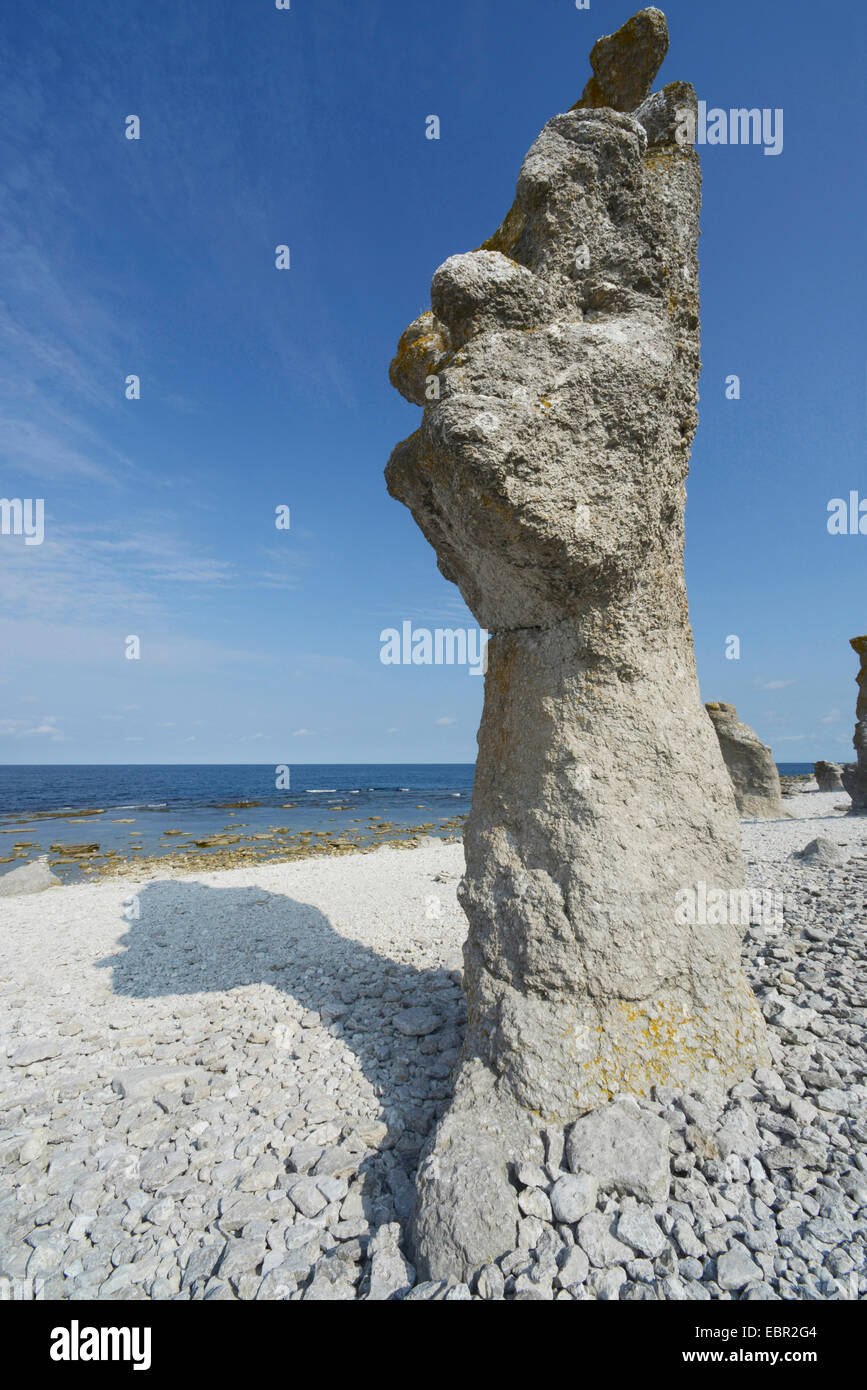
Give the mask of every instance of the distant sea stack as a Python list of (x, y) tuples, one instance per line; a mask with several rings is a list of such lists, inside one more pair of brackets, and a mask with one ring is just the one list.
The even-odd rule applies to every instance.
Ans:
[(782, 803), (779, 774), (770, 748), (762, 743), (752, 728), (738, 720), (736, 706), (723, 702), (712, 702), (705, 705), (717, 735), (724, 761), (733, 785), (738, 811), (742, 818), (779, 818), (789, 816)]
[(857, 677), (858, 693), (856, 708), (856, 723), (853, 742), (857, 757), (856, 765), (847, 765), (843, 771), (843, 784), (851, 799), (850, 814), (867, 814), (867, 634), (850, 639), (850, 645), (861, 660)]
[(838, 763), (821, 760), (814, 763), (814, 773), (817, 783), (819, 792), (843, 791), (842, 768)]
[(413, 1255), (423, 1279), (464, 1278), (514, 1246), (519, 1208), (507, 1167), (515, 1158), (543, 1162), (542, 1128), (567, 1124), (621, 1092), (645, 1095), (664, 1081), (689, 1090), (735, 1083), (767, 1058), (764, 1020), (741, 972), (739, 928), (678, 913), (679, 895), (743, 889), (739, 823), (720, 749), (700, 703), (683, 570), (685, 481), (695, 425), (699, 369), (698, 237), (700, 170), (696, 152), (678, 142), (678, 111), (696, 109), (695, 92), (680, 82), (647, 96), (668, 44), (664, 15), (652, 8), (593, 48), (594, 84), (580, 106), (550, 119), (522, 163), (514, 204), (496, 233), (478, 250), (452, 256), (433, 274), (430, 308), (404, 332), (389, 374), (395, 387), (425, 410), (418, 430), (394, 449), (385, 474), (390, 493), (406, 505), (491, 640), (472, 807), (465, 835), (466, 873), (458, 895), (470, 923), (464, 954), (469, 1027), (451, 1104), (418, 1166)]

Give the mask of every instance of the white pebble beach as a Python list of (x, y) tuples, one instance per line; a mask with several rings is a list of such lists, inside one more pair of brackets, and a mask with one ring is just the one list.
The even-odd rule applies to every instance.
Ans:
[[(623, 1297), (622, 1287), (650, 1290), (634, 1297), (727, 1297), (751, 1280), (770, 1297), (798, 1297), (797, 1277), (762, 1240), (740, 1247), (736, 1229), (720, 1248), (700, 1234), (694, 1249), (685, 1235), (658, 1269), (635, 1248), (588, 1267), (579, 1228), (547, 1226), (561, 1247), (538, 1278), (512, 1257), (474, 1288), (417, 1286), (403, 1238), (419, 1151), (446, 1100), (466, 1017), (459, 986), (465, 923), (455, 895), (464, 863), (462, 845), (426, 841), (420, 847), (178, 876), (122, 877), (0, 900), (0, 989), (4, 1055), (0, 1068), (4, 1194), (0, 1204), (0, 1277), (63, 1298), (354, 1298), (511, 1296)], [(867, 854), (867, 821), (845, 815), (846, 794), (807, 791), (786, 800), (788, 819), (742, 823), (747, 881), (755, 889), (831, 893), (829, 869), (805, 866), (791, 856), (819, 835), (855, 857)], [(811, 1271), (817, 1296), (848, 1296), (843, 1276), (863, 1269), (863, 1191), (848, 1198), (846, 1248), (858, 1224), (861, 1254)], [(723, 1189), (739, 1185), (762, 1217), (774, 1209), (768, 1175), (744, 1168), (726, 1175)], [(516, 1256), (529, 1256), (526, 1241), (551, 1220), (548, 1196), (542, 1191), (521, 1206), (536, 1226), (519, 1235)], [(863, 1105), (863, 1029), (852, 1097)], [(663, 1239), (684, 1215), (655, 1211)], [(779, 1035), (780, 1058), (808, 1035)], [(671, 1097), (656, 1098), (655, 1113), (673, 1112)], [(740, 1249), (749, 1268), (738, 1286)], [(684, 1153), (674, 1125), (673, 1159)], [(759, 1181), (765, 1198), (749, 1193)]]

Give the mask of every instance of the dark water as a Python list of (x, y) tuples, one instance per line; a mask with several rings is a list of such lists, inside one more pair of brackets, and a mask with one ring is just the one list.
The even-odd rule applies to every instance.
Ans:
[(275, 765), (108, 765), (0, 766), (0, 813), (101, 808), (117, 810), (171, 809), (188, 811), (230, 801), (255, 800), (274, 808), (303, 796), (305, 805), (324, 805), (347, 794), (359, 795), (359, 804), (381, 810), (384, 796), (395, 810), (410, 807), (417, 792), (434, 797), (465, 797), (472, 791), (473, 764), (401, 765), (292, 765), (289, 770), (290, 788), (276, 788)]
[[(276, 767), (269, 765), (138, 765), (0, 766), (0, 860), (10, 860), (10, 869), (41, 853), (52, 855), (51, 844), (99, 843), (101, 854), (111, 850), (124, 855), (137, 845), (146, 856), (184, 847), (181, 839), (165, 841), (166, 830), (188, 832), (191, 839), (232, 831), (246, 837), (281, 827), (291, 832), (316, 831), (367, 836), (371, 818), (394, 822), (395, 832), (425, 826), (425, 834), (455, 834), (454, 819), (469, 810), (474, 765), (293, 765), (289, 771), (290, 788), (276, 788)], [(232, 802), (254, 802), (258, 805), (230, 806)]]

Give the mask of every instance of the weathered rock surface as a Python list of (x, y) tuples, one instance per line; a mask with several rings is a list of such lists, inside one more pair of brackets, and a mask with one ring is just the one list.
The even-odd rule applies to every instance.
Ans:
[(851, 814), (867, 814), (867, 634), (850, 639), (850, 644), (861, 660), (857, 678), (858, 692), (856, 707), (856, 723), (852, 746), (856, 749), (857, 761), (855, 765), (847, 765), (842, 774), (843, 785), (851, 798)]
[(559, 1222), (574, 1223), (595, 1206), (598, 1189), (598, 1182), (590, 1173), (579, 1172), (575, 1174), (565, 1174), (556, 1181), (551, 1193), (551, 1205), (554, 1218)]
[(729, 1250), (719, 1256), (717, 1263), (717, 1280), (722, 1290), (732, 1290), (741, 1289), (753, 1281), (761, 1280), (762, 1272), (750, 1257), (746, 1249), (736, 1241)]
[(0, 897), (36, 893), (58, 884), (62, 881), (49, 868), (46, 855), (38, 858), (7, 873), (0, 877)]
[(719, 741), (724, 761), (732, 782), (739, 813), (744, 818), (781, 818), (788, 814), (782, 804), (779, 774), (770, 748), (762, 743), (751, 727), (738, 720), (736, 706), (723, 702), (710, 702), (706, 707)]
[[(484, 1093), (490, 1086), (490, 1079), (477, 1064), (470, 1064), (461, 1092), (437, 1130), (437, 1146), (422, 1158), (416, 1180), (413, 1244), (419, 1273), (424, 1279), (465, 1278), (514, 1247), (520, 1211), (516, 1193), (508, 1178), (508, 1162), (533, 1149), (529, 1122), (512, 1127), (510, 1113), (500, 1114)], [(541, 1144), (538, 1140), (536, 1157), (541, 1158)]]
[(650, 7), (637, 12), (613, 35), (602, 36), (593, 46), (589, 57), (593, 72), (576, 107), (581, 108), (607, 107), (626, 112), (635, 110), (650, 94), (653, 81), (668, 51), (669, 37), (665, 15), (658, 8)]
[(802, 850), (797, 853), (797, 858), (817, 864), (832, 866), (845, 862), (846, 854), (840, 847), (826, 837), (820, 837), (813, 838)]
[(586, 1172), (595, 1177), (603, 1190), (632, 1195), (641, 1200), (653, 1202), (666, 1200), (669, 1188), (668, 1128), (664, 1122), (642, 1111), (630, 1097), (624, 1097), (577, 1120), (569, 1132), (566, 1147), (567, 1159), (572, 1172)]
[(838, 763), (821, 760), (814, 763), (814, 770), (819, 792), (841, 791), (845, 789), (842, 778), (842, 768)]
[[(572, 109), (548, 122), (521, 167), (514, 205), (496, 234), (478, 250), (449, 258), (432, 277), (431, 308), (402, 336), (390, 378), (409, 400), (426, 405), (421, 427), (393, 451), (386, 473), (390, 493), (406, 504), (477, 618), (492, 634), (472, 810), (466, 833), (467, 872), (459, 894), (471, 927), (464, 951), (469, 1034), (453, 1106), (419, 1175), (413, 1258), (428, 1278), (464, 1277), (467, 1262), (496, 1259), (504, 1247), (495, 1222), (484, 1237), (472, 1209), (480, 1203), (505, 1212), (506, 1157), (531, 1118), (565, 1124), (624, 1090), (646, 1095), (655, 1082), (732, 1084), (764, 1057), (764, 1024), (740, 970), (736, 930), (675, 922), (676, 895), (699, 882), (731, 890), (742, 884), (739, 830), (731, 786), (698, 693), (683, 574), (684, 484), (696, 415), (699, 344), (697, 243), (701, 177), (695, 152), (676, 143), (669, 96), (646, 107), (654, 141), (635, 116), (612, 108), (644, 101), (662, 56), (660, 12), (646, 10), (601, 46), (593, 65), (608, 105)], [(470, 1182), (463, 1177), (479, 1131), (499, 1150)], [(466, 1099), (469, 1076), (482, 1099)]]

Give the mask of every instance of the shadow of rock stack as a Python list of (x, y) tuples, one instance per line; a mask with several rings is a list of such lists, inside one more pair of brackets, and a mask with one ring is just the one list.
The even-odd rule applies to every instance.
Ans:
[(790, 815), (783, 806), (779, 773), (770, 748), (762, 743), (752, 728), (738, 719), (736, 706), (723, 702), (710, 702), (705, 706), (717, 735), (725, 764), (732, 782), (739, 815), (744, 818), (779, 819)]
[(567, 1125), (620, 1092), (648, 1095), (653, 1084), (734, 1085), (767, 1056), (764, 1022), (741, 971), (738, 929), (677, 920), (676, 896), (700, 883), (728, 890), (743, 888), (740, 832), (730, 780), (699, 696), (683, 569), (685, 481), (695, 425), (699, 368), (698, 240), (699, 158), (680, 138), (697, 102), (692, 87), (678, 82), (651, 96), (652, 83), (669, 43), (664, 14), (647, 8), (592, 49), (593, 77), (579, 107), (550, 119), (523, 162), (513, 206), (498, 230), (479, 250), (452, 256), (434, 273), (429, 310), (405, 330), (390, 370), (391, 382), (425, 413), (417, 431), (394, 449), (385, 472), (390, 493), (407, 505), (479, 622), (492, 632), (472, 808), (465, 834), (467, 869), (459, 896), (470, 923), (464, 952), (469, 1031), (452, 1101), (418, 1170), (413, 1257), (423, 1278), (460, 1278), (514, 1246), (518, 1207), (507, 1164), (543, 1159), (542, 1127)]
[(851, 799), (850, 814), (867, 814), (867, 634), (850, 639), (850, 645), (861, 660), (857, 677), (858, 695), (856, 706), (856, 723), (853, 742), (857, 757), (857, 764), (847, 764), (842, 773), (843, 784)]

